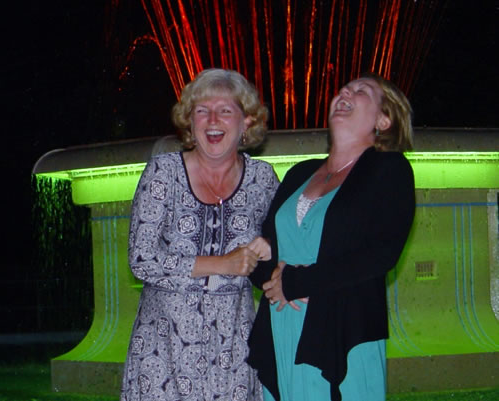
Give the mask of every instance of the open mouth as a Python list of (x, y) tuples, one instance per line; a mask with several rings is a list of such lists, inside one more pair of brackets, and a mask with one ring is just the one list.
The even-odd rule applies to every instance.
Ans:
[(335, 110), (335, 111), (346, 112), (351, 111), (352, 109), (352, 104), (343, 99), (341, 99), (337, 104)]
[(224, 132), (219, 130), (208, 130), (210, 131), (206, 131), (207, 138), (209, 143), (213, 143), (212, 144), (220, 142), (223, 138), (224, 136)]

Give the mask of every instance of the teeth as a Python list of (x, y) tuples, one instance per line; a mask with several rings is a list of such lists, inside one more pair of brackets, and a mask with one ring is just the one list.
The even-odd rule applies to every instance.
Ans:
[(206, 131), (206, 134), (210, 136), (223, 135), (223, 131), (215, 130), (209, 130), (211, 131)]
[(349, 111), (352, 109), (352, 105), (348, 102), (345, 100), (343, 99), (339, 101), (336, 106), (336, 110), (343, 111)]

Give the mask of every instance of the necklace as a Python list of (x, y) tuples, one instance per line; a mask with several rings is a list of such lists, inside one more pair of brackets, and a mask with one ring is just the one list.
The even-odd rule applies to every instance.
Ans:
[(206, 186), (214, 197), (218, 199), (217, 200), (216, 204), (219, 206), (221, 206), (223, 202), (223, 198), (217, 195), (208, 184), (209, 183), (205, 183)]
[[(198, 165), (201, 167), (199, 171), (199, 175), (204, 183), (204, 184), (208, 189), (209, 191), (217, 200), (215, 204), (218, 206), (222, 205), (224, 200), (222, 196), (220, 196), (214, 191), (212, 187), (208, 182), (209, 180), (206, 179), (207, 174), (205, 174), (205, 169), (202, 164), (198, 162)], [(222, 179), (222, 182), (227, 181), (227, 180), (232, 181), (233, 175), (233, 173), (238, 174), (240, 169), (238, 161), (236, 161), (236, 162), (225, 177), (224, 178), (226, 179)]]
[(331, 173), (328, 173), (325, 179), (325, 183), (326, 183), (330, 180), (332, 176), (337, 174), (344, 170), (346, 168), (353, 163), (356, 158), (355, 158), (353, 159), (352, 159), (340, 168)]

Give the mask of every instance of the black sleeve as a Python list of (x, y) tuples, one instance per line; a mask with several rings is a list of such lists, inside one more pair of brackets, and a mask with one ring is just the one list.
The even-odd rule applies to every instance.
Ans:
[(280, 205), (279, 200), (283, 191), (283, 182), (279, 187), (272, 202), (268, 212), (266, 218), (262, 224), (262, 237), (270, 241), (272, 255), (270, 261), (263, 261), (259, 262), (255, 270), (251, 273), (249, 277), (253, 285), (260, 289), (262, 289), (263, 284), (269, 280), (270, 280), (273, 269), (277, 266), (277, 242), (274, 223), (275, 215)]

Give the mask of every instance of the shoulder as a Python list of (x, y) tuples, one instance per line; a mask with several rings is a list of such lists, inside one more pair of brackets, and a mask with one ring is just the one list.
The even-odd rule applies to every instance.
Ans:
[(272, 165), (264, 160), (252, 158), (247, 154), (243, 152), (243, 156), (245, 160), (245, 176), (248, 177), (250, 182), (256, 182), (261, 185), (269, 189), (272, 189), (272, 192), (274, 192), (279, 183), (277, 176)]
[(181, 153), (179, 152), (170, 152), (166, 153), (161, 153), (154, 155), (150, 158), (150, 161), (157, 163), (181, 163), (182, 161)]
[(170, 152), (168, 153), (162, 153), (154, 155), (151, 157), (147, 164), (149, 168), (150, 167), (154, 166), (155, 169), (166, 170), (171, 170), (172, 168), (181, 167), (183, 164), (183, 160), (180, 152)]
[(308, 159), (303, 161), (296, 164), (289, 169), (286, 174), (285, 179), (293, 179), (301, 177), (308, 177), (312, 175), (325, 161), (325, 159)]
[(374, 187), (378, 191), (384, 191), (388, 189), (393, 190), (404, 188), (409, 191), (413, 191), (414, 185), (414, 176), (411, 165), (402, 153), (398, 152), (381, 152), (377, 151), (373, 148), (369, 148), (362, 154), (342, 185), (343, 192), (347, 192), (352, 191), (357, 194), (361, 187), (363, 191), (368, 191)]
[(363, 154), (361, 155), (360, 159), (365, 159), (371, 161), (383, 162), (388, 163), (401, 163), (408, 162), (406, 158), (402, 152), (390, 151), (378, 151), (373, 147), (372, 147), (365, 150)]
[(242, 155), (245, 161), (246, 167), (249, 168), (268, 170), (270, 171), (274, 169), (273, 168), (271, 164), (264, 160), (251, 157), (250, 155), (246, 153), (242, 153)]
[(179, 152), (172, 152), (170, 153), (162, 153), (154, 155), (149, 159), (144, 169), (142, 176), (144, 179), (156, 177), (162, 177), (166, 179), (174, 175), (178, 175), (178, 170), (183, 168), (183, 163), (181, 155)]
[(247, 154), (243, 152), (243, 156), (245, 160), (245, 166), (246, 172), (250, 174), (254, 174), (258, 177), (266, 176), (267, 177), (277, 177), (274, 170), (273, 166), (268, 162), (260, 159), (256, 159), (251, 157)]
[(372, 171), (389, 169), (390, 170), (401, 170), (404, 172), (412, 171), (411, 165), (403, 153), (391, 151), (385, 152), (377, 151), (373, 148), (369, 148), (360, 156), (358, 164), (365, 169), (368, 169)]
[(309, 178), (313, 175), (316, 170), (324, 163), (325, 159), (309, 159), (304, 161), (297, 163), (288, 169), (279, 187), (276, 197), (281, 198), (286, 198), (305, 182)]

